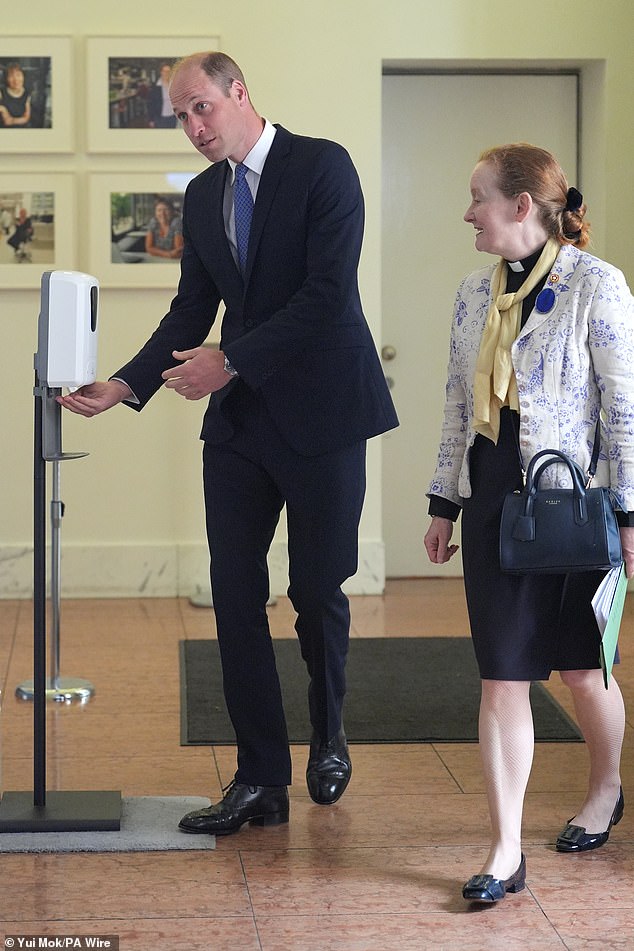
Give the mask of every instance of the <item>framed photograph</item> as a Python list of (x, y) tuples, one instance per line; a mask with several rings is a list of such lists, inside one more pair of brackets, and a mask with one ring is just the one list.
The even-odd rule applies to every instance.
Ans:
[(88, 150), (92, 152), (134, 152), (138, 151), (185, 152), (192, 148), (175, 119), (167, 95), (167, 84), (173, 63), (184, 56), (203, 50), (216, 50), (220, 47), (218, 37), (101, 37), (87, 39)]
[(72, 152), (71, 119), (74, 111), (71, 84), (71, 41), (69, 37), (29, 37), (5, 36), (0, 38), (0, 153), (28, 153), (41, 151)]
[(179, 279), (179, 267), (182, 250), (182, 205), (186, 185), (199, 171), (176, 171), (163, 173), (93, 173), (90, 178), (90, 270), (104, 286), (123, 287), (176, 287)]
[(0, 286), (39, 289), (42, 272), (49, 270), (76, 270), (75, 206), (74, 179), (71, 173), (50, 174), (26, 173), (22, 174), (0, 174)]

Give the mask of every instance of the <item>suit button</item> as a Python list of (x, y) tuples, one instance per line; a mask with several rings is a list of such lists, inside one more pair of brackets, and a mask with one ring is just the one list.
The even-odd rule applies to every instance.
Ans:
[(249, 328), (254, 326), (255, 324), (254, 320), (249, 319), (244, 321), (244, 326)]

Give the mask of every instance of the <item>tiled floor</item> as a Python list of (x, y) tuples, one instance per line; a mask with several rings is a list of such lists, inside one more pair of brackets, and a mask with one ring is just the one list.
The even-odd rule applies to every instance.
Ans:
[[(634, 603), (629, 596), (622, 632), (622, 663), (618, 673), (629, 711), (623, 766), (626, 812), (604, 849), (581, 856), (562, 856), (553, 850), (554, 836), (579, 804), (588, 771), (585, 750), (580, 744), (538, 744), (525, 810), (524, 845), (528, 863), (527, 889), (492, 908), (473, 910), (461, 900), (460, 885), (480, 867), (487, 842), (487, 811), (475, 744), (353, 746), (354, 775), (345, 797), (333, 807), (318, 807), (309, 799), (303, 779), (307, 748), (295, 747), (290, 825), (266, 830), (245, 826), (238, 834), (218, 840), (216, 851), (110, 854), (0, 855), (0, 942), (5, 934), (118, 934), (122, 951), (226, 951), (449, 951), (634, 949), (634, 808), (627, 808), (634, 799)], [(124, 795), (218, 795), (234, 774), (233, 749), (182, 748), (179, 744), (178, 640), (211, 636), (213, 613), (180, 600), (65, 601), (62, 606), (62, 675), (90, 679), (97, 687), (97, 696), (83, 708), (54, 706), (48, 711), (49, 789), (121, 789)], [(389, 581), (385, 597), (352, 598), (353, 636), (464, 636), (467, 626), (460, 582), (451, 580)], [(32, 705), (13, 699), (16, 685), (31, 676), (32, 619), (29, 602), (0, 601), (0, 686), (2, 690), (2, 789), (32, 789)], [(290, 636), (293, 614), (284, 598), (269, 611), (275, 636)], [(571, 713), (566, 694), (553, 678), (552, 691)]]

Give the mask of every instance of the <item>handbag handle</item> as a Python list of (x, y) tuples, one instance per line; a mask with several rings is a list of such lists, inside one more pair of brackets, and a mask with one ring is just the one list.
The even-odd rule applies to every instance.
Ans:
[[(589, 488), (596, 472), (597, 465), (600, 449), (601, 436), (600, 427), (600, 419), (597, 419), (590, 462), (588, 467), (587, 478), (583, 477), (585, 487)], [(515, 441), (522, 473), (524, 473), (524, 467), (522, 455), (519, 443), (517, 429), (513, 427)], [(570, 461), (575, 465), (579, 465), (557, 450), (544, 450), (536, 454), (537, 456), (547, 454), (554, 455), (558, 454), (564, 456), (563, 461)], [(528, 470), (525, 475), (525, 482), (528, 478)], [(543, 468), (547, 467), (544, 463)], [(540, 471), (538, 475), (541, 474), (541, 466)]]
[[(585, 524), (588, 520), (586, 491), (584, 474), (580, 466), (566, 454), (558, 450), (545, 449), (535, 454), (532, 458), (527, 469), (525, 490), (526, 502), (525, 506), (524, 517), (532, 520), (534, 504), (536, 497), (540, 479), (546, 469), (552, 465), (562, 463), (566, 465), (572, 478), (573, 488), (573, 509), (575, 521), (579, 526)], [(546, 459), (538, 465), (539, 459)]]

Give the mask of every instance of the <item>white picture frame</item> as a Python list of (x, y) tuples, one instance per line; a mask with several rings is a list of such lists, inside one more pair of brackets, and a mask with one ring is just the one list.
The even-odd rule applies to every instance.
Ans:
[(31, 115), (37, 126), (7, 128), (0, 123), (0, 153), (72, 152), (73, 148), (72, 131), (72, 118), (74, 114), (72, 80), (72, 50), (70, 37), (54, 36), (0, 36), (0, 80), (4, 83), (4, 71), (9, 64), (16, 62), (21, 65), (25, 76), (25, 86), (31, 93)]
[(148, 255), (144, 248), (144, 238), (152, 209), (157, 199), (168, 199), (174, 206), (176, 213), (180, 212), (186, 185), (201, 169), (189, 171), (179, 170), (161, 173), (94, 173), (90, 175), (90, 207), (89, 248), (90, 271), (97, 277), (103, 286), (136, 288), (163, 287), (176, 289), (180, 273), (180, 258), (166, 260)]
[(166, 152), (185, 153), (192, 147), (180, 128), (139, 127), (147, 122), (147, 105), (151, 89), (156, 82), (156, 75), (162, 63), (170, 64), (182, 57), (203, 50), (213, 51), (219, 49), (219, 37), (138, 37), (87, 37), (86, 57), (87, 79), (87, 147), (89, 152)]
[[(72, 173), (0, 173), (0, 286), (6, 288), (39, 288), (42, 272), (49, 270), (72, 270), (76, 269), (75, 199), (75, 182)], [(21, 234), (16, 228), (21, 207), (25, 209), (32, 228), (31, 238), (20, 242), (16, 238)], [(14, 222), (10, 223), (5, 212), (10, 212)], [(15, 247), (8, 242), (15, 236)]]

